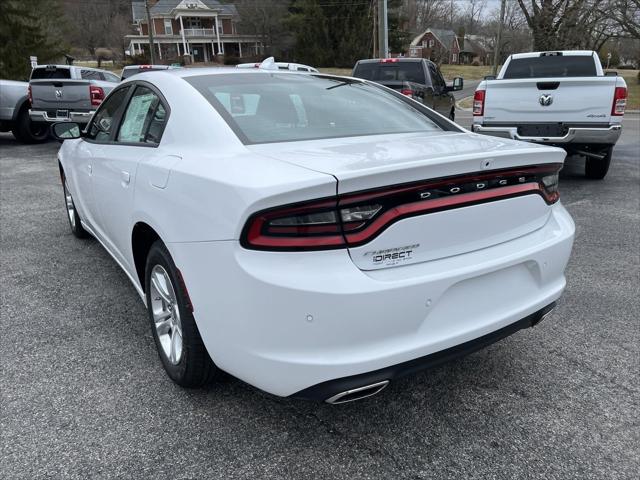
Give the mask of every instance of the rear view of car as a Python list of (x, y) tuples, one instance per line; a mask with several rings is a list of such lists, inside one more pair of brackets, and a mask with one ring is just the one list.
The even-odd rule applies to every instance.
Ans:
[(44, 65), (33, 68), (29, 84), (29, 95), (31, 107), (30, 117), (33, 122), (41, 122), (72, 121), (82, 124), (86, 124), (95, 110), (120, 80), (118, 76), (110, 72), (91, 68), (62, 65)]
[(614, 146), (621, 134), (623, 117), (626, 105), (627, 89), (623, 78), (614, 74), (605, 74), (596, 53), (591, 51), (561, 51), (557, 52), (536, 52), (511, 55), (496, 78), (488, 78), (480, 83), (475, 93), (473, 108), (474, 121), (472, 129), (478, 133), (533, 142), (560, 146), (570, 154), (577, 154), (586, 156), (586, 174), (588, 178), (603, 179), (610, 166)]

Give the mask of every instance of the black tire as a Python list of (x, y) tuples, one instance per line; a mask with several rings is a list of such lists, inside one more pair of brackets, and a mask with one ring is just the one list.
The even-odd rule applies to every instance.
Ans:
[(82, 227), (81, 221), (71, 194), (68, 189), (66, 175), (62, 174), (63, 192), (65, 203), (65, 209), (70, 228), (74, 236), (78, 238), (86, 238), (91, 235)]
[(605, 153), (605, 157), (601, 159), (590, 157), (586, 157), (585, 168), (585, 174), (587, 178), (599, 180), (604, 179), (610, 167), (614, 146), (609, 146), (601, 153)]
[(45, 142), (49, 135), (49, 125), (45, 123), (41, 123), (32, 122), (29, 116), (29, 109), (28, 104), (24, 104), (19, 111), (12, 132), (15, 138), (20, 142), (29, 144)]
[[(204, 345), (193, 316), (184, 284), (171, 256), (163, 243), (159, 239), (151, 247), (147, 258), (145, 270), (145, 286), (148, 314), (152, 332), (160, 359), (169, 377), (178, 385), (189, 388), (201, 387), (212, 380), (217, 370)], [(156, 265), (160, 267), (170, 280), (172, 292), (176, 302), (181, 333), (181, 354), (179, 359), (171, 360), (165, 351), (160, 339), (153, 311), (161, 303), (163, 313), (166, 302), (159, 296), (152, 298), (152, 273)], [(167, 334), (170, 338), (175, 334), (171, 326), (171, 335)], [(174, 311), (169, 307), (166, 311)]]

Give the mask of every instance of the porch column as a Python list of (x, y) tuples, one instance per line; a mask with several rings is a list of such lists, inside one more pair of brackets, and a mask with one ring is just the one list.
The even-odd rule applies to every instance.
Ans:
[(162, 57), (161, 44), (162, 43), (158, 42), (158, 47), (159, 59), (162, 60)]
[(215, 43), (214, 45), (213, 39), (211, 42), (212, 54), (215, 59), (216, 54), (215, 47)]
[(178, 42), (176, 42), (175, 47), (176, 45), (177, 56), (179, 59), (181, 55), (180, 52), (180, 43)]
[(187, 43), (185, 38), (183, 20), (181, 14), (179, 17), (180, 23), (181, 33), (183, 44), (184, 53), (182, 54), (187, 54), (188, 52)]
[(218, 53), (224, 53), (224, 52), (221, 45), (219, 33), (218, 18), (217, 14), (214, 18), (215, 22), (215, 29), (218, 47)]
[(239, 52), (239, 58), (242, 58), (242, 51), (241, 42), (238, 42)]

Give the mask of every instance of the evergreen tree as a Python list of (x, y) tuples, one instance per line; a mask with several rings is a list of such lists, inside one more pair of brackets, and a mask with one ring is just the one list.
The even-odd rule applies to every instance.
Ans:
[(60, 24), (61, 12), (56, 1), (36, 0), (22, 1), (18, 0), (0, 0), (0, 78), (7, 79), (28, 80), (31, 69), (29, 56), (37, 56), (39, 63), (45, 63), (59, 59), (64, 50), (64, 45), (60, 38)]

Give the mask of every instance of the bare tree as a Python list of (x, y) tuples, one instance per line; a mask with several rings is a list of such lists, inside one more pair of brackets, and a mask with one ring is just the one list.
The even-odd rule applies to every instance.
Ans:
[(259, 36), (266, 47), (268, 53), (273, 54), (282, 49), (286, 37), (284, 23), (286, 17), (288, 13), (289, 2), (285, 0), (236, 0), (235, 4), (241, 19), (239, 25), (239, 30), (243, 33)]

